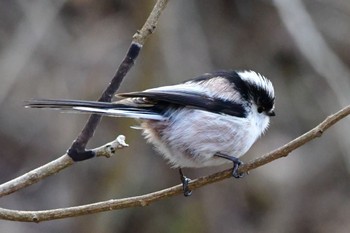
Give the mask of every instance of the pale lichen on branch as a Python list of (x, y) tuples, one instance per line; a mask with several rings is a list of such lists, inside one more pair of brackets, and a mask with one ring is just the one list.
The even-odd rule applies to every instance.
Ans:
[(104, 157), (109, 158), (115, 155), (116, 149), (119, 149), (130, 146), (125, 142), (125, 136), (123, 135), (119, 135), (116, 139), (100, 147), (96, 148), (92, 150), (98, 158), (99, 157), (104, 156)]

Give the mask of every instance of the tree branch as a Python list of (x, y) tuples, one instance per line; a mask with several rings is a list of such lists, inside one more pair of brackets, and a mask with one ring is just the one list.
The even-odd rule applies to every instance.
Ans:
[[(143, 26), (133, 37), (133, 39), (126, 56), (120, 65), (115, 75), (112, 79), (110, 83), (101, 96), (97, 101), (106, 102), (111, 102), (112, 99), (116, 91), (119, 89), (120, 85), (128, 71), (132, 68), (136, 59), (138, 56), (141, 49), (145, 42), (154, 31), (157, 25), (160, 16), (167, 4), (168, 0), (158, 0), (155, 5), (148, 18)], [(88, 159), (94, 157), (94, 153), (88, 153), (92, 151), (85, 151), (86, 145), (93, 135), (102, 117), (102, 115), (92, 114), (84, 127), (81, 132), (75, 140), (68, 151), (68, 155), (75, 161), (79, 161)]]
[[(39, 211), (26, 211), (12, 210), (0, 208), (0, 219), (15, 221), (34, 222), (38, 222), (64, 218), (78, 216), (119, 209), (134, 207), (141, 207), (149, 205), (154, 202), (180, 194), (182, 194), (182, 185), (179, 185), (144, 195), (120, 199), (116, 199), (90, 204), (73, 207)], [(325, 131), (336, 123), (350, 114), (350, 105), (327, 117), (326, 119), (314, 128), (302, 135), (281, 147), (254, 160), (241, 166), (239, 170), (240, 173), (247, 172), (271, 162), (279, 158), (287, 156), (290, 153), (301, 146), (314, 139), (321, 136)], [(231, 177), (232, 173), (232, 169), (229, 169), (207, 176), (199, 178), (190, 182), (188, 187), (192, 190), (197, 189), (205, 185), (220, 181)]]
[[(350, 95), (350, 69), (341, 59), (327, 42), (326, 38), (322, 34), (320, 30), (318, 30), (317, 25), (307, 8), (304, 1), (300, 0), (287, 1), (283, 0), (273, 0), (274, 4), (281, 19), (291, 38), (294, 42), (299, 51), (306, 59), (317, 74), (312, 82), (319, 81), (320, 77), (326, 81), (336, 99), (329, 100), (324, 96), (317, 93), (317, 97), (315, 99), (325, 112), (326, 111), (333, 107), (336, 109), (340, 106), (344, 106), (349, 103)], [(336, 132), (335, 137), (339, 144), (339, 148), (343, 153), (343, 158), (349, 174), (350, 174), (350, 158), (348, 155), (348, 151), (350, 151), (350, 143), (346, 139), (350, 130), (350, 124), (346, 124)], [(332, 101), (332, 106), (329, 106), (330, 101)]]
[[(72, 157), (70, 153), (77, 152), (84, 152), (87, 143), (93, 135), (96, 128), (101, 119), (100, 115), (92, 114), (83, 129), (66, 154), (51, 162), (29, 172), (19, 177), (0, 185), (0, 197), (7, 195), (33, 184), (70, 166), (74, 163), (74, 161), (87, 159), (87, 156), (100, 156), (93, 150), (87, 151), (87, 153), (75, 153), (76, 157), (72, 161)], [(133, 40), (130, 46), (126, 56), (121, 64), (111, 82), (103, 93), (99, 100), (99, 101), (110, 102), (114, 94), (118, 89), (123, 79), (132, 66), (140, 51), (145, 42), (154, 31), (158, 22), (160, 15), (165, 8), (168, 0), (158, 0), (148, 18), (142, 28), (133, 36)]]
[[(47, 177), (57, 173), (63, 169), (68, 167), (75, 162), (65, 153), (64, 155), (42, 166), (20, 176), (3, 184), (0, 185), (0, 197), (7, 195), (29, 186), (36, 183), (41, 180)], [(97, 157), (105, 156), (103, 157), (110, 157), (115, 154), (115, 150), (129, 146), (125, 142), (125, 136), (119, 135), (115, 140), (100, 147), (91, 150), (96, 154)]]

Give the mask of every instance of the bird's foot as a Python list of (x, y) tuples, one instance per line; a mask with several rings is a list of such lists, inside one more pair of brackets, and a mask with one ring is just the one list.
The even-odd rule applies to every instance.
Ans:
[(236, 157), (227, 155), (219, 152), (214, 155), (228, 160), (229, 160), (233, 162), (232, 176), (235, 178), (241, 178), (245, 176), (245, 173), (238, 173), (239, 167), (244, 163)]
[(192, 192), (189, 188), (188, 185), (191, 180), (191, 179), (186, 177), (183, 173), (181, 169), (179, 169), (180, 177), (182, 183), (183, 189), (183, 193), (185, 197), (191, 196)]

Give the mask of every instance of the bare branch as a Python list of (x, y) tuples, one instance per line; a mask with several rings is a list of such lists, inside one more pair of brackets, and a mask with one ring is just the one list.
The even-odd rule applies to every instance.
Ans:
[[(160, 15), (165, 8), (168, 0), (158, 0), (149, 17), (139, 32), (134, 35), (133, 40), (127, 54), (109, 85), (103, 93), (99, 100), (100, 101), (110, 102), (114, 94), (119, 87), (124, 77), (134, 63), (142, 46), (150, 35), (155, 29)], [(10, 194), (35, 183), (68, 167), (74, 163), (71, 156), (67, 153), (59, 158), (51, 162), (29, 172), (19, 177), (0, 185), (0, 197)], [(72, 151), (72, 149), (76, 151), (84, 151), (87, 143), (92, 136), (102, 116), (93, 114), (89, 119), (85, 126), (68, 151)], [(89, 155), (100, 156), (95, 150), (91, 150)], [(105, 152), (104, 156), (109, 156), (111, 155)]]
[[(0, 208), (0, 219), (16, 221), (37, 222), (77, 216), (119, 209), (148, 205), (152, 203), (175, 195), (182, 194), (182, 186), (178, 185), (166, 189), (144, 195), (106, 201), (80, 206), (50, 210), (38, 211), (24, 211), (12, 210)], [(149, 17), (142, 28), (134, 36), (127, 54), (117, 71), (110, 84), (101, 96), (99, 100), (109, 102), (119, 87), (123, 79), (132, 66), (146, 40), (154, 31), (161, 13), (164, 10), (168, 0), (158, 0)], [(323, 122), (313, 129), (281, 147), (246, 164), (240, 167), (239, 172), (246, 172), (261, 166), (279, 158), (284, 157), (299, 147), (316, 138), (321, 136), (323, 132), (340, 120), (350, 114), (350, 106), (347, 106), (335, 114), (328, 117)], [(0, 185), (0, 197), (12, 193), (37, 182), (46, 177), (58, 172), (74, 163), (70, 156), (66, 154), (53, 161), (4, 184)], [(84, 151), (87, 143), (92, 136), (101, 118), (99, 115), (92, 115), (82, 131), (73, 144), (71, 148), (78, 151)], [(231, 168), (220, 172), (191, 181), (189, 187), (193, 190), (208, 184), (216, 182), (231, 177)], [(95, 155), (109, 157), (113, 155), (115, 150), (127, 146), (122, 136), (112, 142), (90, 151)]]
[(63, 169), (67, 167), (68, 167), (74, 163), (72, 159), (66, 154), (42, 166), (35, 169), (16, 178), (5, 183), (0, 185), (0, 197), (10, 194), (19, 190), (26, 187), (36, 183), (41, 180), (47, 177), (57, 173)]
[[(74, 162), (66, 153), (64, 155), (53, 161), (33, 170), (18, 177), (12, 180), (0, 185), (0, 197), (10, 194), (35, 183), (49, 176), (57, 173), (67, 167), (73, 164)], [(115, 140), (100, 147), (93, 149), (96, 155), (99, 156), (110, 157), (115, 154), (116, 149), (120, 149), (129, 146), (125, 142), (125, 136), (119, 135)]]
[(126, 143), (125, 142), (125, 136), (123, 135), (119, 135), (115, 140), (104, 145), (100, 147), (96, 148), (92, 150), (96, 155), (98, 157), (105, 156), (103, 157), (109, 158), (116, 154), (115, 153), (116, 149), (119, 149), (130, 146)]
[[(0, 208), (0, 219), (15, 221), (36, 222), (45, 221), (64, 218), (78, 216), (119, 209), (134, 207), (141, 207), (149, 205), (152, 203), (175, 195), (182, 194), (182, 185), (178, 185), (163, 190), (139, 196), (111, 200), (85, 205), (73, 207), (50, 210), (38, 211), (24, 211), (12, 210)], [(293, 151), (301, 146), (314, 139), (321, 136), (325, 131), (336, 123), (350, 114), (350, 105), (328, 117), (321, 123), (311, 130), (281, 147), (250, 162), (241, 166), (238, 172), (247, 172), (282, 157), (286, 156)], [(232, 171), (229, 169), (211, 175), (199, 178), (190, 182), (189, 186), (191, 190), (197, 189), (205, 185), (223, 180), (231, 177)]]
[[(98, 101), (107, 102), (111, 102), (112, 98), (119, 87), (125, 76), (132, 67), (135, 61), (138, 56), (141, 49), (145, 42), (148, 38), (154, 31), (156, 27), (157, 23), (162, 12), (165, 8), (167, 4), (168, 0), (158, 0), (155, 5), (148, 18), (142, 28), (133, 36), (133, 40), (129, 48), (126, 56), (122, 62), (119, 66), (116, 73)], [(79, 161), (88, 159), (93, 157), (93, 153), (79, 153), (84, 151), (88, 142), (93, 135), (102, 117), (102, 115), (92, 114), (81, 132), (78, 136), (74, 141), (71, 147), (68, 151), (68, 155), (75, 161)]]
[[(282, 21), (289, 32), (290, 36), (294, 41), (299, 50), (317, 73), (317, 80), (321, 77), (327, 82), (335, 97), (336, 97), (336, 101), (332, 100), (332, 105), (326, 104), (324, 103), (330, 100), (325, 99), (323, 95), (318, 95), (315, 99), (324, 109), (326, 111), (333, 108), (336, 109), (340, 106), (344, 106), (349, 103), (350, 95), (350, 69), (333, 50), (317, 27), (317, 26), (306, 7), (304, 1), (300, 0), (287, 1), (283, 0), (273, 0)], [(336, 131), (335, 135), (339, 144), (339, 149), (343, 151), (343, 158), (346, 163), (348, 172), (350, 173), (350, 158), (347, 153), (350, 149), (350, 143), (346, 140), (348, 133), (350, 130), (350, 124), (345, 124), (343, 127)]]
[(148, 18), (143, 26), (133, 37), (133, 42), (139, 44), (143, 46), (145, 42), (148, 38), (155, 30), (161, 13), (162, 13), (166, 6), (168, 2), (168, 0), (163, 0), (165, 1), (157, 1), (157, 2), (154, 7)]

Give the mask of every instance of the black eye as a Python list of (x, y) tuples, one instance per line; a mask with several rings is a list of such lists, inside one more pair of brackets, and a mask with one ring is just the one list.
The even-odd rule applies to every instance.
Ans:
[(258, 113), (262, 113), (264, 110), (264, 108), (260, 106), (257, 108)]

